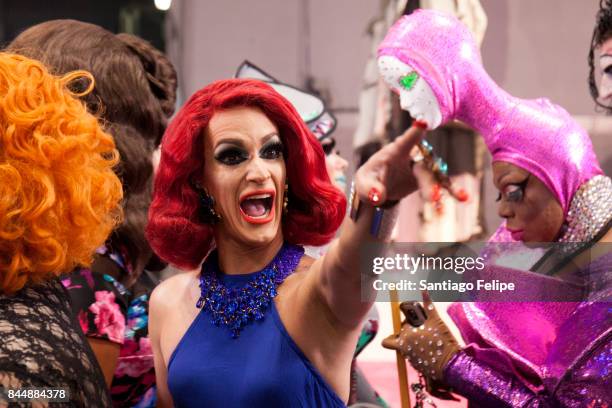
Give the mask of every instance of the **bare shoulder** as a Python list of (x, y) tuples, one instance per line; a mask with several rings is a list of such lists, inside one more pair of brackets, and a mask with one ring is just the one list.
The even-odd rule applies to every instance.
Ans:
[(195, 293), (197, 294), (199, 271), (180, 272), (157, 285), (151, 295), (150, 304), (151, 309), (160, 310), (171, 310), (182, 303), (190, 301)]
[(297, 267), (295, 273), (305, 273), (309, 271), (312, 266), (312, 265), (318, 260), (308, 255), (304, 255), (301, 259), (300, 262)]
[(150, 302), (150, 333), (153, 331), (159, 343), (159, 348), (163, 362), (167, 365), (174, 349), (200, 310), (195, 307), (199, 294), (199, 271), (179, 273), (165, 280), (154, 289)]

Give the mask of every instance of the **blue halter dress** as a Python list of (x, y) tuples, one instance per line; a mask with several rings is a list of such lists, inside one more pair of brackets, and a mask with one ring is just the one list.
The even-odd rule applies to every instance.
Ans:
[[(243, 407), (264, 408), (280, 407), (284, 408), (301, 407), (347, 407), (344, 403), (326, 382), (288, 334), (280, 318), (273, 299), (265, 312), (264, 317), (245, 326), (237, 338), (231, 338), (226, 327), (214, 327), (205, 309), (199, 313), (173, 352), (168, 365), (168, 385), (176, 407), (220, 407), (224, 408)], [(220, 275), (219, 279), (228, 288), (243, 287), (260, 272), (244, 275)]]

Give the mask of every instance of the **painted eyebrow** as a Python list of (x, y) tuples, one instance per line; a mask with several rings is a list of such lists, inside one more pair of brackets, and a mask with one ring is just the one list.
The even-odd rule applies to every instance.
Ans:
[(242, 140), (237, 138), (224, 138), (224, 139), (219, 140), (214, 149), (215, 151), (221, 146), (226, 144), (231, 145), (233, 145), (239, 147), (244, 147), (244, 144)]
[[(244, 143), (242, 139), (227, 137), (229, 138), (224, 138), (219, 141), (218, 142), (215, 147), (215, 150), (220, 146), (224, 144), (229, 144), (234, 145), (240, 147), (244, 147)], [(275, 136), (280, 137), (276, 131), (270, 133), (263, 137), (263, 144), (264, 144), (269, 140)]]
[(514, 169), (509, 169), (505, 172), (496, 180), (497, 182), (497, 186), (502, 186), (506, 184), (517, 184), (521, 182), (508, 182), (506, 179), (514, 177), (515, 174)]
[(280, 137), (278, 133), (278, 132), (275, 131), (270, 133), (265, 136), (264, 136), (262, 145), (266, 144), (268, 141), (276, 136), (280, 141)]
[(505, 171), (507, 172), (502, 173), (502, 175), (498, 177), (498, 178), (494, 180), (494, 185), (495, 183), (496, 188), (498, 188), (502, 185), (501, 183), (511, 172), (509, 171)]
[(498, 180), (498, 184), (500, 187), (503, 186), (510, 184), (514, 185), (518, 185), (524, 183), (528, 178), (529, 180), (530, 175), (528, 173), (522, 180), (518, 181), (514, 181), (508, 182), (503, 183), (506, 179), (512, 176), (512, 172), (510, 171), (508, 172), (503, 174)]

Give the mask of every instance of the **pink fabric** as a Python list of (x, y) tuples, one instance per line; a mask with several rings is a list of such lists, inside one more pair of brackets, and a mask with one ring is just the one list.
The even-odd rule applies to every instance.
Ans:
[(566, 213), (571, 200), (579, 186), (601, 172), (589, 136), (571, 117), (565, 110), (545, 99), (527, 100), (514, 97), (503, 90), (492, 80), (483, 68), (479, 51), (468, 28), (451, 15), (431, 10), (419, 10), (410, 15), (402, 17), (391, 28), (378, 49), (378, 56), (393, 56), (414, 68), (432, 89), (438, 101), (444, 122), (457, 119), (471, 126), (482, 134), (494, 160), (508, 162), (523, 168), (538, 177), (556, 196)]
[(115, 294), (109, 291), (96, 291), (95, 294), (96, 302), (89, 306), (89, 310), (95, 315), (95, 323), (99, 333), (108, 335), (109, 340), (123, 345), (126, 325), (125, 319), (118, 305), (115, 301)]
[(576, 304), (571, 302), (489, 302), (469, 303), (454, 303), (449, 307), (448, 312), (460, 330), (470, 352), (478, 359), (501, 371), (516, 375), (535, 392), (544, 377), (543, 365), (562, 324), (576, 308)]
[(138, 344), (132, 339), (127, 339), (121, 349), (121, 353), (114, 376), (121, 377), (127, 375), (131, 377), (137, 378), (150, 371), (153, 364), (153, 353), (149, 337), (145, 338), (140, 338)]

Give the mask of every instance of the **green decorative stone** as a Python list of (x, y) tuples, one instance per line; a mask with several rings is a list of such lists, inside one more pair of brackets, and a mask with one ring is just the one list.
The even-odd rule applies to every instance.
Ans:
[(433, 149), (432, 145), (425, 140), (423, 140), (421, 141), (421, 145), (427, 152), (431, 153), (433, 150)]
[(437, 167), (442, 174), (447, 175), (448, 173), (448, 165), (439, 157), (435, 160)]
[(400, 83), (404, 89), (408, 90), (412, 89), (416, 81), (419, 77), (418, 73), (414, 71), (413, 71), (408, 74), (404, 76), (400, 79)]

